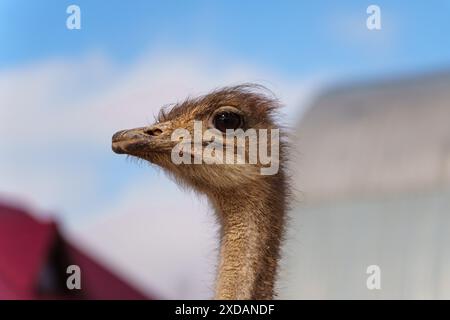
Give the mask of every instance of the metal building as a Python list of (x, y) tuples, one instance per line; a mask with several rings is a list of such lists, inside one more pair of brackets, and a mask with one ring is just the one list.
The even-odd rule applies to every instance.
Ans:
[[(293, 168), (297, 199), (291, 214), (292, 219), (285, 248), (280, 287), (280, 298), (360, 299), (379, 298), (389, 299), (450, 298), (450, 72), (398, 79), (392, 79), (333, 89), (320, 96), (302, 118), (297, 131), (297, 151), (294, 156)], [(366, 273), (370, 265), (379, 266), (381, 289), (368, 289), (366, 281), (374, 273)]]

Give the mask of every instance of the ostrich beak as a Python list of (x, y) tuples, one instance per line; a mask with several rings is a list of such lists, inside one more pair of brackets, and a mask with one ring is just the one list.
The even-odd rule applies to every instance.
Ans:
[(122, 130), (115, 133), (112, 137), (112, 149), (115, 153), (120, 154), (134, 154), (140, 150), (146, 145), (147, 145), (151, 137), (146, 131), (146, 127), (137, 128), (126, 130)]

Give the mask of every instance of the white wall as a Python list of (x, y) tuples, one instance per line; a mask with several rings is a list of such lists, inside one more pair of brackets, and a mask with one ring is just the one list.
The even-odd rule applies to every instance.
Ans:
[[(344, 299), (348, 298), (365, 299), (433, 299), (450, 299), (450, 188), (432, 192), (383, 198), (352, 201), (336, 201), (332, 203), (312, 206), (298, 205), (292, 213), (292, 220), (284, 252), (283, 269), (279, 283), (280, 291), (280, 298), (295, 299), (317, 298), (322, 299)], [(366, 286), (366, 267), (375, 264), (381, 268), (381, 290), (368, 290)]]

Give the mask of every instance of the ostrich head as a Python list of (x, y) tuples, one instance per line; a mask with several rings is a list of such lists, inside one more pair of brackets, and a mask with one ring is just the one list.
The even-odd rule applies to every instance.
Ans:
[[(277, 101), (268, 95), (260, 93), (262, 87), (254, 85), (241, 85), (220, 89), (201, 97), (189, 99), (177, 104), (168, 111), (161, 109), (156, 123), (150, 126), (118, 131), (113, 137), (112, 150), (117, 153), (123, 153), (143, 159), (161, 167), (178, 180), (201, 192), (220, 191), (231, 188), (245, 188), (246, 185), (259, 184), (265, 177), (261, 175), (261, 169), (269, 166), (277, 171), (279, 165), (280, 149), (283, 145), (272, 139), (271, 131), (277, 128), (274, 121), (274, 114), (278, 106)], [(263, 150), (270, 157), (270, 164), (260, 162), (259, 155)], [(191, 161), (180, 163), (174, 163), (173, 157), (175, 152), (177, 157), (186, 157)], [(259, 139), (258, 132), (265, 128), (268, 134), (263, 142)], [(231, 162), (227, 161), (226, 149), (230, 149), (234, 156)], [(189, 143), (183, 148), (177, 148), (183, 138)], [(244, 140), (243, 149), (239, 147), (239, 133)], [(228, 130), (234, 130), (238, 135), (230, 134)], [(256, 156), (256, 161), (250, 161), (250, 156)], [(204, 148), (209, 145), (209, 152), (204, 152)], [(193, 147), (196, 142), (199, 148)], [(251, 154), (252, 146), (255, 153)], [(251, 142), (257, 145), (250, 146)], [(254, 134), (251, 139), (249, 135)], [(237, 164), (239, 158), (241, 163)]]
[[(223, 88), (201, 97), (188, 99), (175, 105), (170, 111), (161, 110), (157, 122), (151, 126), (119, 131), (112, 138), (113, 152), (126, 154), (146, 160), (162, 168), (176, 178), (178, 182), (192, 187), (197, 191), (206, 194), (216, 211), (221, 228), (221, 242), (219, 267), (215, 298), (220, 299), (269, 299), (273, 297), (273, 288), (279, 256), (279, 248), (283, 233), (288, 187), (285, 176), (283, 163), (284, 159), (283, 145), (278, 136), (271, 134), (278, 130), (274, 117), (278, 104), (275, 99), (266, 94), (261, 93), (261, 87), (250, 85)], [(234, 157), (232, 162), (227, 161), (228, 151)], [(270, 162), (260, 156), (270, 154)], [(240, 134), (230, 135), (229, 130), (234, 130)], [(178, 156), (187, 161), (177, 162)], [(187, 144), (178, 141), (187, 138)], [(256, 141), (252, 140), (256, 131)]]

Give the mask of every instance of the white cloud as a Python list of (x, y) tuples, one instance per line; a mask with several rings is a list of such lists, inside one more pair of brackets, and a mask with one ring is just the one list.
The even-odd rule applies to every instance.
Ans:
[[(119, 174), (125, 174), (134, 163), (125, 163), (117, 170), (118, 157), (110, 152), (110, 136), (117, 130), (151, 123), (162, 105), (179, 101), (189, 95), (204, 93), (219, 86), (249, 82), (258, 82), (272, 89), (287, 106), (288, 124), (301, 113), (302, 102), (307, 103), (316, 84), (299, 79), (288, 79), (257, 67), (190, 54), (171, 55), (161, 54), (148, 55), (128, 68), (114, 65), (100, 55), (92, 55), (76, 61), (51, 60), (17, 69), (0, 72), (0, 150), (0, 195), (14, 197), (41, 209), (57, 211), (73, 237), (125, 274), (132, 274), (132, 279), (147, 290), (153, 288), (167, 298), (210, 297), (215, 270), (215, 240), (214, 220), (208, 212), (206, 204), (179, 190), (163, 176), (156, 178), (150, 173), (152, 169), (142, 168), (142, 177), (134, 179), (114, 179)], [(96, 196), (112, 186), (121, 191), (105, 198)]]
[[(2, 125), (0, 129), (2, 136), (12, 137), (16, 141), (29, 144), (31, 139), (34, 145), (43, 146), (69, 141), (88, 143), (104, 143), (117, 128), (143, 124), (154, 121), (152, 115), (157, 114), (161, 106), (184, 99), (186, 96), (204, 93), (219, 86), (249, 82), (259, 82), (273, 90), (287, 106), (286, 110), (292, 115), (300, 110), (302, 102), (309, 97), (316, 83), (299, 79), (295, 80), (285, 79), (272, 73), (236, 64), (216, 66), (213, 60), (202, 59), (195, 56), (170, 56), (161, 54), (157, 56), (149, 56), (135, 64), (128, 70), (123, 71), (112, 65), (103, 57), (97, 55), (88, 57), (79, 62), (50, 61), (20, 69), (0, 73), (0, 100), (3, 106), (0, 110)], [(10, 143), (2, 139), (2, 145)]]
[(150, 294), (155, 293), (159, 298), (200, 299), (207, 299), (212, 297), (213, 280), (215, 275), (216, 251), (216, 234), (217, 230), (212, 211), (207, 209), (205, 200), (185, 194), (173, 183), (162, 178), (158, 183), (158, 188), (152, 187), (152, 183), (145, 179), (135, 182), (119, 201), (106, 208), (107, 214), (94, 219), (87, 225), (70, 233), (92, 252), (101, 257), (117, 270), (128, 276), (129, 280)]

